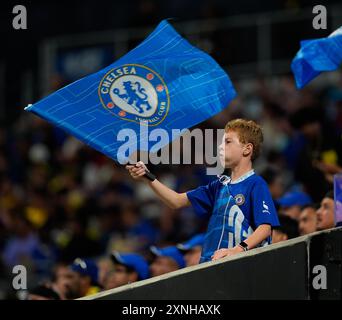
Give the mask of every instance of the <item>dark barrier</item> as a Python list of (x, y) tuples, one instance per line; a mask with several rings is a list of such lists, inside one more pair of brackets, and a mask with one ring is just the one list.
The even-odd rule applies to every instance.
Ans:
[[(319, 233), (311, 237), (309, 244), (310, 268), (311, 271), (309, 279), (311, 285), (310, 287), (309, 298), (314, 299), (342, 299), (342, 227), (330, 232), (325, 232)], [(316, 290), (312, 285), (314, 278), (316, 275), (313, 271), (314, 267), (321, 265), (327, 268), (327, 290)]]
[(195, 300), (204, 299), (208, 300), (231, 299), (342, 299), (342, 271), (341, 267), (342, 245), (342, 228), (337, 228), (302, 237), (237, 255), (232, 257), (187, 268), (161, 276), (121, 287), (84, 298), (85, 299), (105, 299), (116, 300), (120, 299), (131, 300), (141, 299), (152, 300), (165, 300), (182, 299)]

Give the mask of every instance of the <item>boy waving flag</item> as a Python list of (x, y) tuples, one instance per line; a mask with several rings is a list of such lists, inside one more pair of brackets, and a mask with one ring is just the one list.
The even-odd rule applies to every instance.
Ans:
[[(157, 27), (142, 43), (115, 62), (102, 70), (79, 80), (63, 88), (34, 104), (28, 106), (25, 110), (32, 112), (65, 130), (87, 144), (116, 161), (124, 164), (132, 153), (138, 150), (147, 151), (157, 151), (173, 139), (178, 138), (176, 134), (171, 134), (173, 129), (181, 130), (195, 125), (211, 117), (226, 108), (231, 100), (235, 97), (236, 93), (228, 76), (220, 66), (207, 54), (192, 45), (177, 33), (165, 19)], [(167, 131), (169, 138), (158, 144), (157, 150), (153, 146), (149, 141), (147, 134), (142, 133), (141, 124), (153, 128), (161, 128)], [(127, 149), (121, 148), (124, 140), (127, 145)], [(125, 129), (125, 135), (120, 129)]]
[(222, 166), (231, 170), (231, 177), (222, 176), (205, 186), (200, 186), (193, 190), (183, 193), (178, 193), (172, 190), (157, 180), (149, 181), (143, 177), (148, 170), (143, 163), (139, 162), (135, 165), (127, 165), (126, 167), (134, 179), (139, 179), (147, 183), (161, 200), (170, 207), (176, 209), (192, 205), (196, 213), (201, 216), (208, 215), (210, 219), (204, 241), (200, 262), (215, 260), (260, 246), (271, 244), (271, 232), (273, 227), (279, 226), (279, 221), (273, 201), (266, 182), (259, 176), (254, 173), (252, 163), (259, 155), (263, 139), (262, 129), (255, 122), (242, 119), (236, 119), (227, 123), (225, 127), (225, 133), (219, 152)]

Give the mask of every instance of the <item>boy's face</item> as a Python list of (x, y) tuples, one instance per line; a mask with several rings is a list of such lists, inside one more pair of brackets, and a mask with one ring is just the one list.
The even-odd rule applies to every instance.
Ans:
[(221, 145), (219, 147), (219, 153), (221, 165), (225, 168), (232, 168), (239, 164), (241, 160), (244, 156), (245, 148), (246, 145), (241, 143), (238, 136), (237, 132), (230, 130), (224, 134)]

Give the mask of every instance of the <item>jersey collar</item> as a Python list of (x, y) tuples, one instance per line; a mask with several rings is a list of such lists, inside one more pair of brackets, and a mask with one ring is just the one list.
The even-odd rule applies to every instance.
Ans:
[(254, 170), (255, 169), (253, 169), (249, 171), (245, 174), (240, 177), (240, 178), (233, 182), (229, 182), (232, 184), (236, 184), (241, 182), (245, 180), (251, 176), (255, 173)]
[(218, 175), (219, 180), (222, 184), (226, 185), (231, 184), (236, 184), (241, 182), (245, 180), (249, 177), (253, 175), (255, 173), (253, 169), (252, 169), (235, 181), (233, 182), (231, 181), (231, 177), (229, 177), (225, 175)]

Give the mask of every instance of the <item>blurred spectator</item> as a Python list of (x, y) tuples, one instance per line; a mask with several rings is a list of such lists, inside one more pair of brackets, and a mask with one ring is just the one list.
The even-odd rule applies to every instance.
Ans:
[(143, 257), (137, 254), (131, 253), (120, 253), (116, 251), (112, 253), (111, 257), (114, 264), (114, 270), (109, 273), (106, 278), (104, 289), (106, 290), (114, 288), (137, 281), (142, 280), (149, 278), (149, 266)]
[(75, 216), (69, 219), (67, 227), (68, 227), (69, 235), (64, 248), (62, 248), (60, 255), (60, 259), (64, 261), (69, 262), (79, 256), (88, 258), (95, 257), (101, 254), (103, 250), (100, 245), (97, 239), (93, 239), (88, 233), (89, 214), (86, 208), (82, 207)]
[(75, 283), (76, 281), (76, 288), (78, 288), (77, 297), (81, 297), (89, 295), (94, 294), (100, 291), (100, 289), (98, 286), (98, 268), (95, 262), (89, 259), (84, 259), (76, 258), (73, 263), (70, 267), (72, 271), (76, 274)]
[(199, 262), (201, 255), (203, 243), (204, 243), (205, 235), (203, 232), (202, 234), (198, 234), (194, 236), (189, 240), (183, 243), (178, 244), (177, 247), (181, 252), (184, 256), (184, 259), (187, 267), (190, 266), (197, 265)]
[(145, 219), (141, 216), (140, 211), (138, 206), (133, 204), (125, 206), (122, 211), (121, 216), (121, 220), (125, 231), (124, 232), (128, 238), (132, 239), (132, 238), (136, 239), (137, 244), (136, 245), (136, 252), (147, 248), (153, 244), (156, 243), (158, 234), (157, 230)]
[[(21, 265), (30, 266), (30, 271), (33, 272), (38, 271), (41, 266), (38, 262), (42, 262), (41, 258), (42, 250), (42, 244), (30, 221), (25, 215), (23, 207), (18, 207), (8, 212), (8, 224), (7, 226), (12, 235), (5, 244), (2, 255), (5, 265), (10, 268), (16, 265), (23, 264)], [(48, 254), (48, 258), (53, 262), (53, 258)]]
[(342, 140), (332, 131), (330, 126), (323, 127), (322, 115), (325, 111), (317, 107), (309, 107), (300, 109), (291, 115), (290, 120), (293, 127), (299, 131), (293, 138), (287, 150), (288, 161), (294, 170), (296, 179), (304, 184), (305, 188), (315, 201), (319, 201), (330, 188), (330, 183), (326, 178), (324, 172), (316, 166), (317, 161), (338, 166), (342, 166)]
[(62, 263), (58, 263), (54, 268), (51, 280), (52, 281), (51, 285), (51, 289), (53, 289), (59, 296), (62, 300), (78, 298), (80, 296), (78, 279), (78, 275), (70, 269), (68, 265)]
[(111, 257), (106, 256), (102, 256), (97, 262), (98, 270), (98, 282), (101, 287), (104, 288), (106, 287), (107, 276), (113, 271), (113, 263)]
[(282, 178), (280, 174), (277, 170), (270, 168), (268, 168), (262, 172), (261, 175), (264, 179), (268, 185), (271, 195), (273, 199), (277, 199), (281, 197), (283, 195), (284, 191), (284, 183)]
[(320, 205), (319, 209), (317, 211), (317, 230), (323, 230), (327, 229), (332, 228), (335, 226), (334, 205), (334, 196), (333, 191), (329, 191), (324, 197), (321, 202)]
[(302, 208), (299, 218), (299, 231), (300, 235), (306, 235), (315, 232), (317, 229), (317, 215), (316, 211), (317, 209), (316, 205), (307, 205)]
[(150, 266), (151, 277), (157, 276), (180, 269), (185, 267), (185, 261), (183, 256), (175, 246), (170, 246), (163, 248), (158, 248), (153, 245), (150, 249), (154, 256), (154, 260)]
[(324, 175), (326, 180), (327, 181), (332, 184), (333, 184), (334, 179), (334, 175), (337, 174), (342, 173), (342, 167), (338, 166), (340, 165), (334, 164), (325, 163), (322, 161), (314, 161), (313, 164), (316, 168), (320, 170)]
[(288, 216), (279, 216), (279, 218), (280, 226), (276, 228), (273, 229), (272, 236), (272, 243), (276, 243), (288, 240), (294, 238), (298, 236), (298, 222)]
[(293, 219), (298, 221), (301, 211), (301, 207), (307, 205), (311, 204), (312, 202), (311, 198), (306, 193), (299, 191), (291, 191), (289, 192), (288, 192), (279, 199), (277, 201), (278, 205), (280, 206), (279, 211), (280, 214), (287, 216)]

